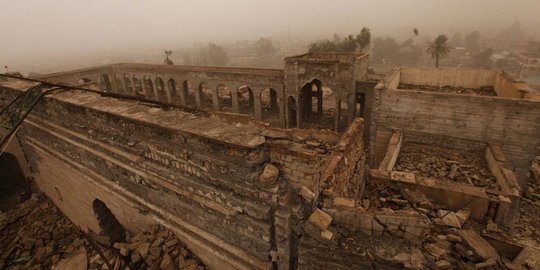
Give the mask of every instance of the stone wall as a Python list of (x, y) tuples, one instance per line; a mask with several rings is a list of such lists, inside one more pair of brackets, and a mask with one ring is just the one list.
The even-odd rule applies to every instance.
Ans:
[(384, 134), (388, 135), (393, 130), (402, 130), (406, 132), (419, 132), (458, 138), (482, 142), (499, 143), (509, 160), (509, 164), (516, 173), (521, 183), (526, 182), (526, 174), (540, 141), (536, 139), (540, 133), (540, 103), (536, 101), (519, 99), (454, 94), (405, 90), (394, 90), (385, 88), (380, 90), (379, 96), (374, 109), (375, 116), (370, 128), (372, 133), (370, 140), (372, 152), (376, 147), (377, 137)]
[[(113, 115), (111, 111), (128, 105), (133, 112), (137, 110), (135, 102), (121, 102), (117, 100), (116, 107), (99, 108), (107, 98), (102, 98), (94, 94), (76, 94), (72, 95), (67, 98), (48, 98), (37, 106), (18, 133), (32, 168), (39, 177), (39, 186), (49, 190), (48, 195), (55, 197), (57, 192), (63, 198), (66, 214), (83, 227), (96, 230), (95, 221), (77, 217), (78, 213), (86, 211), (91, 196), (84, 187), (88, 178), (116, 188), (95, 193), (103, 202), (115, 204), (111, 208), (125, 226), (136, 231), (136, 224), (144, 224), (138, 216), (151, 217), (155, 220), (165, 220), (184, 233), (200, 240), (193, 250), (205, 250), (209, 253), (218, 253), (236, 268), (269, 268), (269, 255), (273, 247), (273, 213), (272, 206), (277, 204), (276, 191), (258, 186), (258, 176), (265, 161), (269, 159), (268, 150), (254, 146), (235, 144), (205, 137), (182, 130), (134, 119), (121, 114)], [(132, 210), (121, 208), (113, 197), (129, 197), (136, 202), (139, 213), (126, 214)], [(86, 177), (72, 173), (64, 173), (62, 169), (56, 170), (58, 164), (56, 160), (60, 160), (69, 167), (81, 172), (92, 172)], [(88, 97), (94, 95), (96, 107), (75, 105), (70, 99), (80, 100)], [(51, 186), (49, 181), (55, 181), (54, 193)], [(51, 171), (57, 179), (49, 180)], [(75, 203), (78, 197), (82, 198), (81, 203)], [(159, 113), (152, 118), (159, 121)], [(200, 258), (210, 257), (203, 254)], [(89, 188), (89, 193), (96, 188)]]

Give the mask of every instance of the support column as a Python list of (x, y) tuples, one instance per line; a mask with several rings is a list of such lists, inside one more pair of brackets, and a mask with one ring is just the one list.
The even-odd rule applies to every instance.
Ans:
[(131, 88), (134, 95), (137, 95), (135, 84), (134, 78), (132, 76), (130, 80), (131, 84), (132, 88)]
[(127, 90), (127, 85), (125, 79), (124, 75), (123, 77), (122, 75), (122, 79), (123, 91), (121, 92), (125, 93), (129, 92)]
[(296, 101), (296, 112), (297, 124), (297, 128), (302, 128), (302, 113), (303, 115), (302, 108), (302, 98), (300, 98), (300, 95), (298, 95)]
[(336, 97), (336, 105), (335, 122), (335, 126), (334, 130), (335, 132), (339, 132), (339, 126), (341, 110), (341, 101), (337, 99), (337, 95)]
[(319, 85), (318, 87), (317, 94), (317, 103), (318, 101), (317, 107), (317, 111), (319, 116), (322, 116), (323, 114), (323, 94), (322, 89)]
[(144, 95), (145, 96), (143, 97), (148, 99), (148, 93), (146, 87), (145, 79), (144, 77), (140, 80), (141, 84), (141, 87), (143, 91)]
[(261, 95), (259, 91), (252, 91), (253, 99), (253, 106), (255, 118), (259, 120), (262, 120), (262, 116), (261, 101)]
[(219, 98), (218, 90), (217, 86), (213, 88), (212, 95), (213, 107), (214, 111), (220, 111)]
[(238, 97), (238, 88), (236, 87), (229, 93), (231, 93), (232, 107), (234, 113), (240, 113)]
[(154, 95), (154, 100), (159, 101), (159, 95), (157, 89), (157, 84), (155, 82), (155, 78), (151, 78), (150, 80), (152, 87)]
[(200, 84), (195, 91), (196, 108), (200, 110), (202, 110), (201, 93)]
[(120, 92), (117, 86), (116, 76), (117, 75), (113, 73), (109, 76), (109, 79), (112, 89), (113, 92)]

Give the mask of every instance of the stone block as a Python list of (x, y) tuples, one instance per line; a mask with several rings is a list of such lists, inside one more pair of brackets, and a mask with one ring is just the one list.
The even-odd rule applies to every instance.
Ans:
[(323, 231), (326, 231), (332, 220), (332, 217), (318, 208), (316, 208), (314, 212), (310, 215), (309, 222), (316, 226), (318, 228)]
[(472, 230), (459, 230), (459, 234), (465, 244), (466, 243), (475, 254), (484, 260), (487, 260), (491, 258), (499, 258), (498, 254), (494, 247), (482, 237)]
[(354, 199), (343, 197), (335, 197), (333, 201), (334, 206), (336, 207), (355, 208), (355, 203)]
[(333, 233), (331, 231), (327, 230), (320, 232), (321, 237), (326, 240), (331, 241), (333, 237)]
[(391, 171), (390, 175), (390, 179), (394, 181), (403, 182), (411, 184), (415, 184), (416, 182), (416, 175), (413, 173), (409, 172), (395, 171)]
[(263, 184), (268, 185), (275, 183), (279, 175), (279, 171), (278, 168), (273, 165), (269, 163), (267, 163), (264, 168), (262, 173), (261, 173), (259, 177), (259, 181)]
[(315, 198), (315, 196), (316, 196), (314, 192), (305, 186), (301, 186), (303, 187), (300, 190), (300, 194), (305, 201), (309, 204), (311, 204)]

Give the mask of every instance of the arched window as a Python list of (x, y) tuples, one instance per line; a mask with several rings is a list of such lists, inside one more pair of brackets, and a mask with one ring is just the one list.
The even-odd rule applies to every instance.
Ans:
[(249, 86), (245, 85), (244, 86), (240, 86), (238, 89), (238, 102), (240, 113), (247, 114), (254, 114), (254, 97), (253, 92)]
[(279, 121), (279, 109), (277, 101), (277, 92), (275, 89), (271, 88), (267, 88), (263, 90), (262, 89), (260, 99), (261, 101), (262, 119), (266, 120), (270, 122)]

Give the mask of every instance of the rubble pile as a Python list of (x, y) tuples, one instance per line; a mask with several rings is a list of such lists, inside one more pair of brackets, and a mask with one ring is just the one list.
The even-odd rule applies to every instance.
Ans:
[(530, 181), (528, 186), (523, 189), (521, 201), (519, 209), (519, 217), (515, 225), (514, 230), (514, 234), (519, 238), (527, 238), (533, 241), (538, 245), (540, 245), (540, 230), (539, 232), (540, 224), (540, 183), (534, 183)]
[[(164, 269), (200, 270), (206, 269), (202, 264), (171, 231), (157, 225), (128, 239), (126, 243), (115, 243), (112, 247), (105, 244), (100, 244), (94, 241), (92, 245), (88, 239), (99, 238), (99, 236), (84, 235), (71, 221), (61, 213), (44, 194), (33, 194), (30, 199), (18, 205), (10, 211), (0, 214), (0, 269), (72, 269), (77, 270), (96, 269), (109, 269), (103, 258), (107, 258), (111, 269), (117, 270), (136, 269)], [(100, 250), (102, 257), (96, 249)]]
[(490, 86), (484, 86), (476, 89), (472, 88), (457, 87), (451, 86), (446, 86), (438, 87), (440, 86), (418, 85), (404, 84), (400, 84), (397, 89), (410, 90), (431, 91), (435, 92), (452, 93), (461, 94), (474, 95), (491, 96), (495, 96), (497, 95), (494, 89), (494, 87)]
[(17, 218), (11, 220), (10, 224), (4, 227), (0, 232), (0, 238), (2, 245), (0, 245), (0, 269), (50, 269), (52, 265), (58, 262), (64, 253), (68, 253), (83, 245), (85, 242), (78, 230), (44, 195), (37, 194), (33, 194), (32, 198), (19, 205), (8, 212), (2, 214), (2, 216), (17, 216)]
[[(133, 269), (153, 269), (172, 270), (176, 269), (187, 270), (201, 270), (206, 269), (202, 264), (187, 248), (183, 243), (179, 241), (173, 233), (165, 228), (158, 225), (156, 225), (134, 236), (127, 243), (115, 243), (113, 247), (117, 256), (111, 260), (111, 266), (114, 263), (116, 269), (116, 263), (120, 263), (119, 270), (126, 265)], [(99, 256), (94, 256), (90, 261), (90, 269), (102, 269), (104, 263)]]
[(477, 155), (462, 151), (433, 146), (429, 146), (412, 143), (405, 143), (402, 148), (399, 155), (394, 169), (400, 171), (413, 172), (421, 176), (430, 177), (463, 183), (467, 183), (476, 186), (497, 190), (496, 179), (491, 173), (483, 156)]
[[(371, 211), (378, 211), (389, 208), (394, 210), (403, 209), (414, 211), (429, 218), (433, 225), (428, 236), (419, 244), (418, 248), (412, 247), (410, 251), (405, 250), (393, 257), (394, 262), (400, 263), (401, 267), (408, 269), (536, 269), (537, 262), (534, 258), (539, 251), (531, 247), (539, 245), (537, 229), (540, 225), (539, 215), (540, 198), (536, 194), (540, 187), (535, 185), (528, 188), (531, 199), (526, 199), (520, 209), (521, 216), (516, 225), (513, 232), (508, 232), (490, 220), (484, 222), (470, 219), (470, 211), (465, 207), (461, 209), (444, 209), (439, 206), (417, 191), (391, 185), (377, 184), (366, 185), (365, 199), (360, 203), (364, 209)], [(501, 247), (493, 244), (489, 236), (505, 239), (507, 245), (514, 245), (515, 241), (512, 241), (513, 235), (521, 235), (525, 238), (533, 238), (535, 242), (522, 243), (520, 256), (504, 254), (499, 254)], [(534, 201), (537, 196), (539, 200)]]

